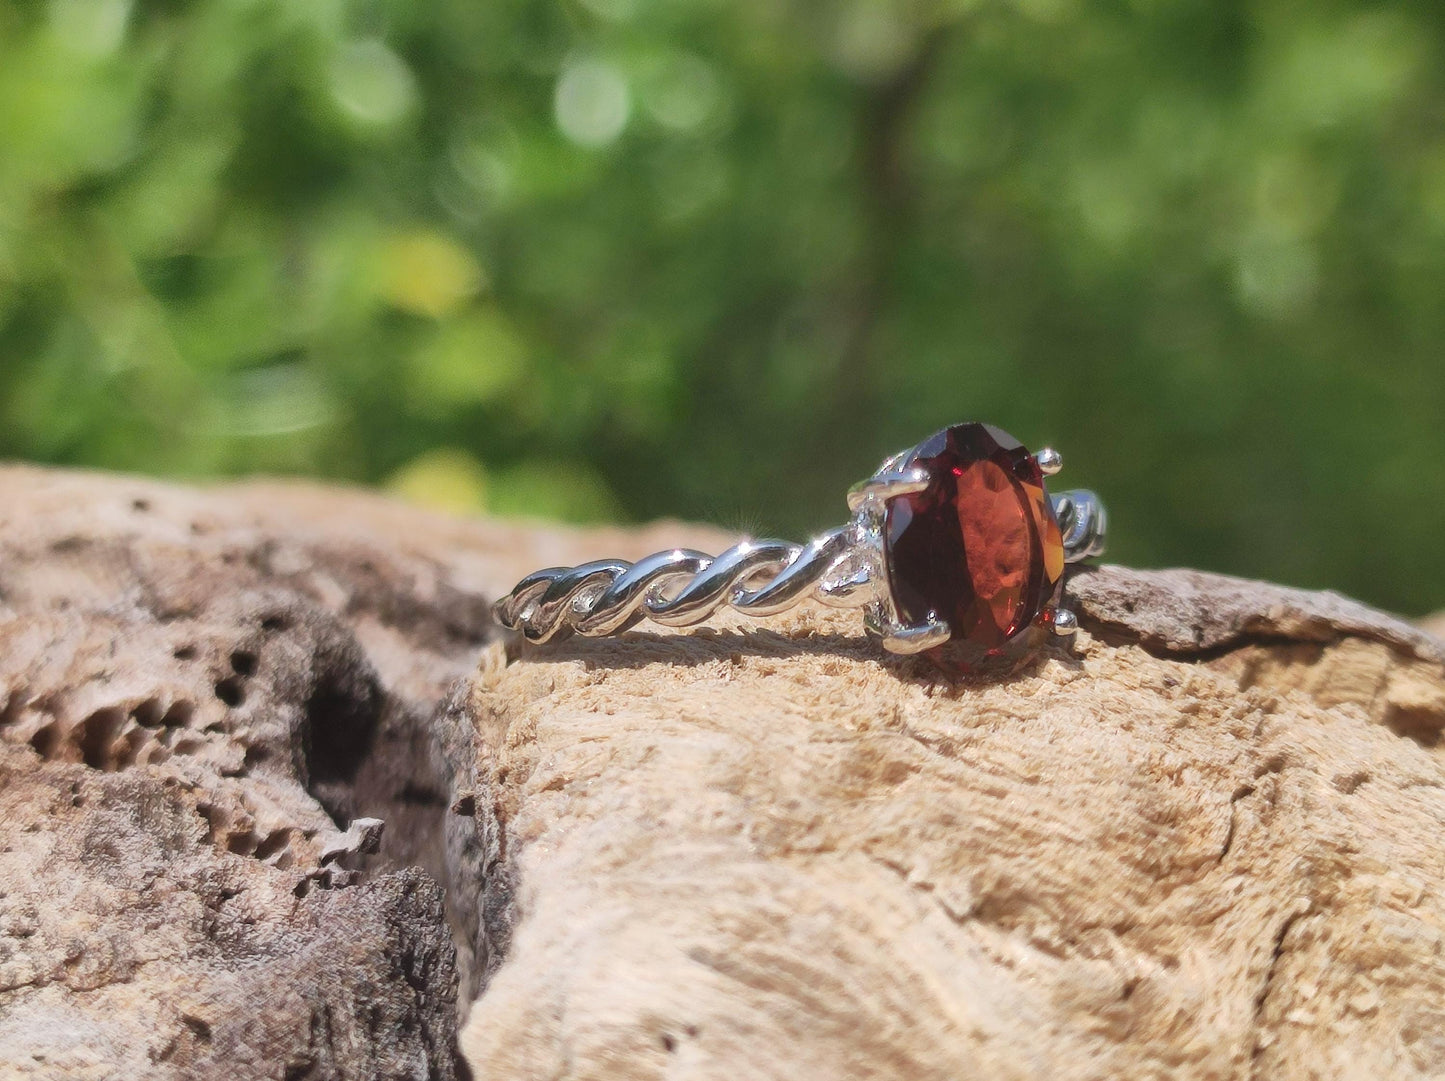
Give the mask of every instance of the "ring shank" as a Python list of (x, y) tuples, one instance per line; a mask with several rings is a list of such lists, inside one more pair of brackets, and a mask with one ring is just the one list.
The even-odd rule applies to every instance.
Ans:
[(683, 627), (703, 622), (725, 606), (760, 616), (779, 613), (812, 596), (831, 604), (863, 605), (869, 598), (856, 595), (856, 580), (838, 577), (855, 553), (852, 526), (836, 529), (802, 546), (779, 540), (743, 541), (715, 557), (688, 550), (663, 551), (634, 563), (609, 559), (572, 568), (551, 568), (528, 575), (494, 609), (498, 621), (506, 628), (522, 631), (529, 641), (543, 642), (572, 633), (594, 636), (616, 633), (646, 617), (666, 626)]

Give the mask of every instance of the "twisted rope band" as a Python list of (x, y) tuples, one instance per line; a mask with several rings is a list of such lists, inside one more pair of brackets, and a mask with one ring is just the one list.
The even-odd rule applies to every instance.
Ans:
[(547, 568), (527, 576), (495, 608), (499, 623), (510, 629), (521, 629), (529, 641), (542, 642), (574, 632), (592, 637), (620, 632), (646, 617), (665, 626), (684, 627), (703, 622), (724, 606), (761, 617), (784, 611), (810, 596), (834, 607), (858, 607), (872, 599), (872, 569), (860, 558), (855, 525), (849, 525), (828, 533), (803, 546), (775, 540), (745, 541), (714, 557), (685, 548), (659, 553), (634, 563), (618, 560), (601, 560), (570, 568)]

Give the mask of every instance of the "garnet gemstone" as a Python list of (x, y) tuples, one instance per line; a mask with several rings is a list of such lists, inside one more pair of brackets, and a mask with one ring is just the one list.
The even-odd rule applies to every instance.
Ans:
[(902, 622), (917, 625), (938, 617), (950, 623), (953, 641), (963, 641), (994, 655), (1011, 639), (1029, 627), (1056, 595), (1064, 571), (1064, 549), (1059, 528), (1037, 461), (1017, 440), (993, 426), (970, 422), (940, 431), (913, 450), (899, 469), (923, 468), (931, 479), (926, 491), (890, 500), (885, 525), (887, 566), (892, 593)]

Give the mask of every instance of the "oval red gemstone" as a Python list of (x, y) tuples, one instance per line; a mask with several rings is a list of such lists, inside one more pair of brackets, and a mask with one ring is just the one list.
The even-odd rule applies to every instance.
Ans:
[(917, 626), (937, 617), (950, 623), (952, 637), (993, 652), (1030, 626), (1055, 595), (1064, 571), (1064, 550), (1059, 528), (1037, 461), (1017, 440), (993, 426), (971, 423), (948, 428), (916, 447), (901, 468), (925, 468), (931, 480), (926, 491), (890, 500), (886, 516), (885, 549), (890, 585), (900, 618)]

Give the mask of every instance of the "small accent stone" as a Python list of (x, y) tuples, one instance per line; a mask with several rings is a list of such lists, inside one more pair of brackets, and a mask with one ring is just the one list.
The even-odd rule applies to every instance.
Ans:
[(993, 426), (971, 423), (950, 427), (923, 442), (901, 468), (923, 467), (932, 479), (926, 491), (890, 500), (885, 523), (885, 549), (891, 590), (902, 621), (918, 625), (937, 617), (950, 623), (953, 642), (966, 642), (992, 656), (1000, 655), (1008, 642), (1029, 628), (1058, 593), (1064, 570), (1064, 546), (1037, 460), (1015, 439)]

